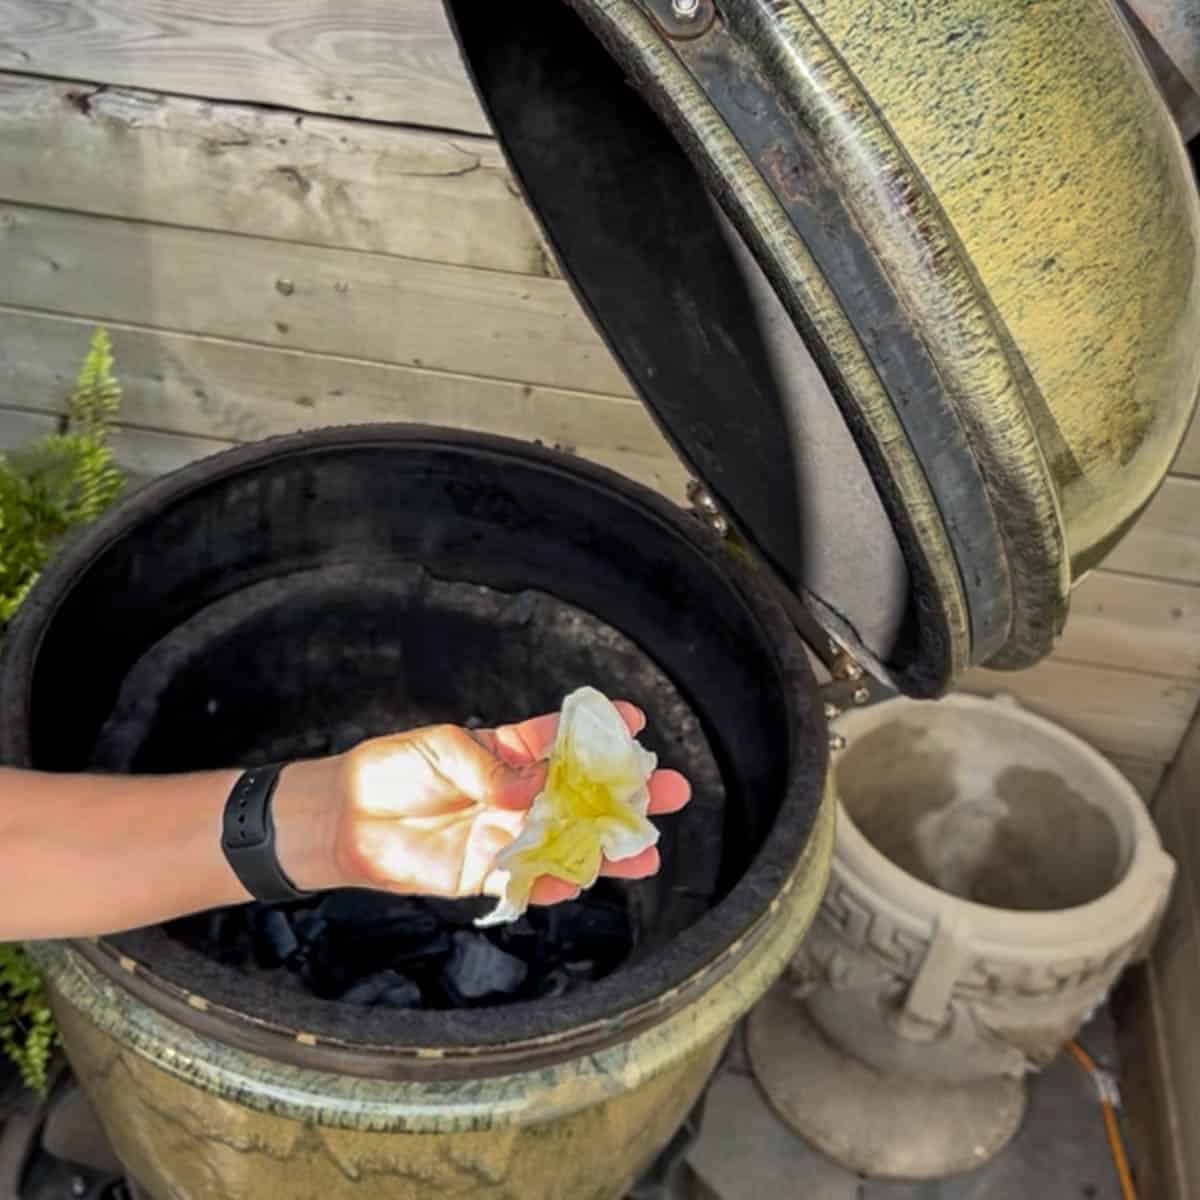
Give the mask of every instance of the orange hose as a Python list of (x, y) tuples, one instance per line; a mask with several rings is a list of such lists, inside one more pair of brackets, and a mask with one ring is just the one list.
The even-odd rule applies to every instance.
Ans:
[[(1128, 1162), (1115, 1109), (1098, 1082), (1101, 1109), (1108, 1142), (1120, 1184), (1123, 1200), (1137, 1200), (1137, 1194)], [(1074, 1040), (1067, 1044), (1068, 1050), (1083, 1069), (1098, 1081), (1101, 1077), (1100, 1069), (1088, 1053)]]

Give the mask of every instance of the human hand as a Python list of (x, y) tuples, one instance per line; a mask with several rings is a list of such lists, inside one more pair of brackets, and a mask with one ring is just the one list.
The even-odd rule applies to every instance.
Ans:
[[(546, 760), (557, 732), (557, 713), (494, 729), (469, 731), (454, 725), (439, 725), (366, 741), (338, 758), (295, 764), (285, 770), (275, 802), (280, 860), (290, 877), (301, 888), (366, 887), (403, 893), (456, 897), (499, 893), (492, 866), (498, 853), (519, 834), (531, 803), (546, 781)], [(679, 772), (659, 769), (649, 779), (650, 815), (679, 811), (690, 798), (690, 786)], [(602, 874), (632, 879), (653, 875), (661, 864), (656, 846), (632, 858), (603, 864)], [(544, 905), (576, 897), (578, 887), (545, 875), (533, 887), (532, 902)], [(645, 716), (632, 705), (618, 702), (617, 707), (634, 736), (645, 726)]]

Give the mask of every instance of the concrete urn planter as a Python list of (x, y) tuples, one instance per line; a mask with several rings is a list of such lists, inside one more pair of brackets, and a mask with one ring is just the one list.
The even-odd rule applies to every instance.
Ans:
[[(756, 1069), (783, 1114), (823, 1150), (862, 1171), (905, 1178), (947, 1174), (976, 1165), (1006, 1144), (1023, 1116), (1023, 1075), (1048, 1063), (1104, 1000), (1120, 973), (1149, 948), (1175, 872), (1138, 794), (1116, 768), (1070, 733), (1004, 699), (988, 700), (956, 695), (934, 705), (900, 699), (843, 715), (835, 724), (848, 742), (833, 770), (840, 803), (832, 881), (810, 935), (793, 965), (788, 994), (778, 993), (752, 1021), (751, 1047)], [(805, 1081), (788, 1078), (796, 1063), (770, 1041), (793, 1016), (811, 1053)]]

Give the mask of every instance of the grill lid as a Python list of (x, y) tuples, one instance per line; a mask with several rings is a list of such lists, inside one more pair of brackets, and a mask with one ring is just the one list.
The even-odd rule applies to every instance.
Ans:
[(502, 146), (578, 296), (659, 424), (748, 548), (875, 673), (912, 695), (936, 696), (973, 665), (1024, 668), (1047, 654), (1064, 621), (1070, 584), (1118, 541), (1153, 493), (1185, 432), (1200, 380), (1200, 209), (1181, 144), (1127, 31), (1103, 2), (1030, 8), (1019, 0), (956, 0), (910, 20), (879, 0), (738, 0), (525, 0), (518, 6), (447, 0), (464, 54)]

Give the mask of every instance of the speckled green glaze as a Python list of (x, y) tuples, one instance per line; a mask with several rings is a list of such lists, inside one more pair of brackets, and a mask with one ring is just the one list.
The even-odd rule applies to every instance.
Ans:
[[(718, 0), (717, 24), (694, 42), (672, 43), (646, 14), (651, 0), (572, 0), (714, 177), (723, 200), (834, 382), (850, 391), (859, 413), (856, 435), (886, 456), (881, 491), (899, 498), (919, 554), (901, 533), (920, 595), (941, 610), (947, 654), (931, 667), (948, 688), (966, 665), (1028, 666), (1049, 652), (1065, 618), (1070, 588), (1123, 534), (1163, 478), (1186, 430), (1200, 384), (1200, 207), (1177, 133), (1131, 38), (1106, 0), (1035, 4), (1027, 0)], [(688, 66), (724, 32), (816, 144), (846, 209), (931, 360), (980, 468), (1007, 558), (1012, 620), (1007, 643), (994, 655), (970, 644), (946, 529), (954, 506), (936, 502), (857, 336), (779, 203), (769, 164), (747, 155)]]
[(994, 504), (1003, 510), (999, 526), (1008, 553), (1014, 614), (1009, 655), (1032, 661), (1044, 653), (1061, 627), (1070, 580), (1065, 541), (1053, 485), (1030, 414), (1046, 407), (989, 304), (934, 195), (913, 172), (905, 147), (896, 140), (885, 119), (824, 34), (800, 6), (778, 6), (768, 19), (764, 6), (746, 5), (731, 22), (756, 44), (799, 118), (818, 131), (825, 157), (841, 187), (842, 195), (936, 364), (952, 405), (966, 428)]
[(1027, 0), (807, 0), (806, 8), (870, 98), (950, 223), (978, 280), (980, 298), (1006, 327), (1048, 409), (1029, 409), (1054, 478), (1076, 575), (1089, 566), (1144, 505), (1163, 477), (1181, 440), (1200, 385), (1200, 208), (1180, 139), (1125, 27), (1107, 2), (1032, 3)]
[(928, 615), (929, 657), (937, 660), (945, 683), (971, 666), (971, 645), (965, 598), (944, 522), (892, 404), (857, 335), (791, 221), (756, 166), (712, 108), (706, 96), (635, 0), (572, 0), (596, 33), (633, 65), (633, 74), (657, 100), (683, 139), (703, 145), (703, 152), (733, 220), (756, 254), (787, 308), (806, 333), (806, 339), (841, 394), (850, 398), (862, 416), (858, 433), (873, 442), (878, 460), (888, 465), (891, 485), (907, 526), (898, 530), (911, 565), (928, 593), (937, 598)]
[(389, 1081), (297, 1068), (205, 1038), (144, 1005), (89, 964), (68, 944), (41, 944), (33, 949), (49, 976), (55, 1010), (72, 1063), (103, 1119), (118, 1154), (156, 1200), (242, 1200), (261, 1197), (320, 1200), (370, 1196), (398, 1200), (462, 1196), (490, 1200), (616, 1200), (682, 1122), (715, 1065), (734, 1022), (750, 1008), (780, 974), (806, 932), (826, 887), (832, 851), (835, 806), (828, 792), (805, 853), (773, 903), (761, 936), (743, 951), (731, 946), (735, 965), (695, 1001), (626, 1041), (536, 1071), (464, 1081)]

